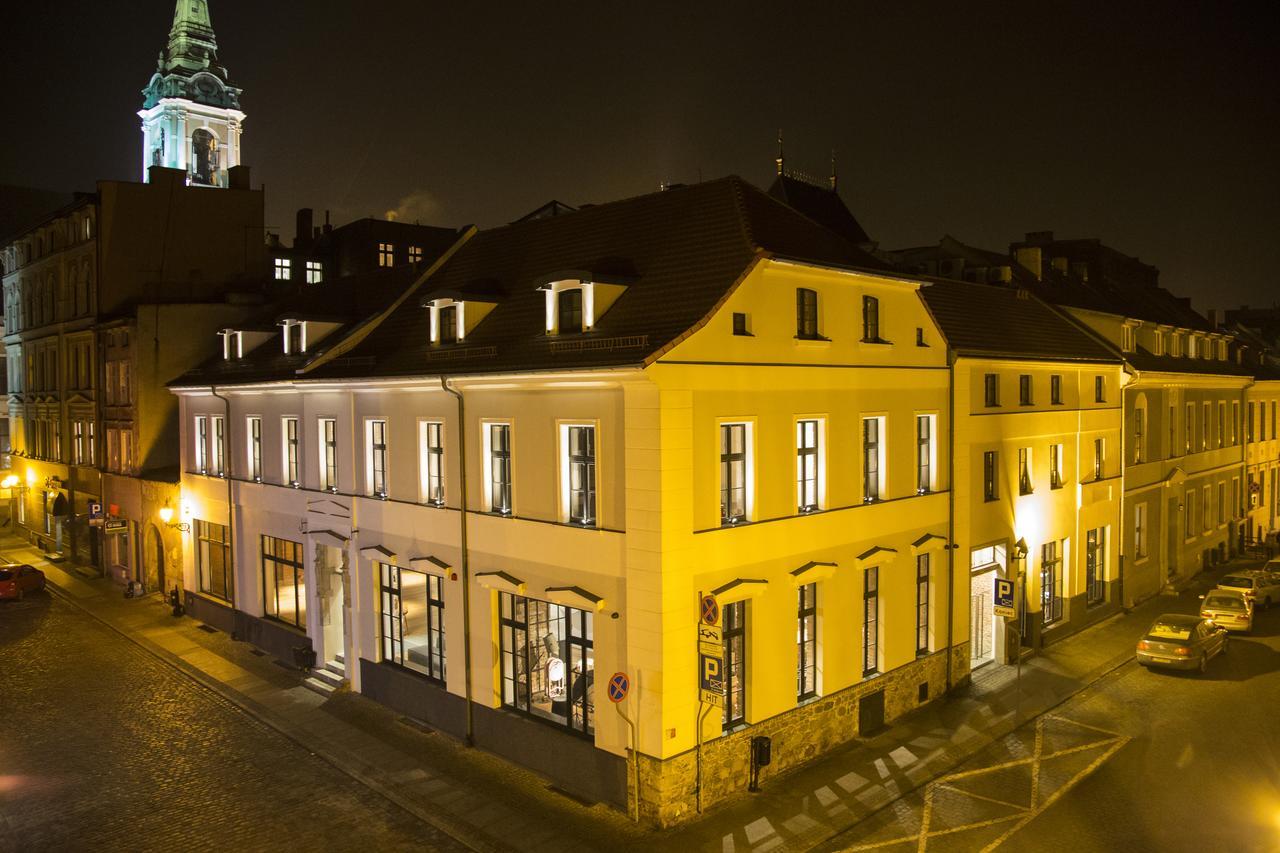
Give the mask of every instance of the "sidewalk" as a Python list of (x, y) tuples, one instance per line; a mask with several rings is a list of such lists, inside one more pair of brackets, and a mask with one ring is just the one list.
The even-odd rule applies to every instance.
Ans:
[(111, 581), (81, 578), (69, 564), (51, 565), (26, 543), (8, 536), (0, 540), (0, 552), (40, 567), (66, 599), (191, 676), (195, 680), (424, 820), (479, 851), (605, 850), (800, 851), (824, 842), (953, 767), (1030, 719), (1053, 708), (1131, 658), (1138, 634), (1162, 611), (1193, 611), (1198, 595), (1226, 566), (1207, 572), (1179, 597), (1160, 596), (1052, 646), (1025, 664), (1016, 683), (1012, 666), (981, 669), (967, 691), (908, 716), (877, 737), (854, 742), (813, 764), (777, 777), (764, 776), (762, 793), (740, 797), (708, 813), (701, 821), (666, 832), (643, 831), (614, 809), (601, 805), (587, 806), (553, 791), (543, 779), (479, 750), (468, 749), (357, 694), (341, 693), (326, 699), (303, 687), (300, 672), (191, 619), (174, 619), (158, 594), (128, 601)]

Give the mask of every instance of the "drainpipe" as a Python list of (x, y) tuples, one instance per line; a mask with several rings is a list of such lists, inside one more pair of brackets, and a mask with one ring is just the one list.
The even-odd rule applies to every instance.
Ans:
[(466, 442), (465, 405), (462, 393), (451, 386), (449, 378), (441, 376), (440, 381), (442, 389), (457, 399), (461, 497), (459, 513), (460, 537), (460, 564), (462, 580), (462, 595), (464, 639), (464, 687), (466, 711), (464, 740), (467, 746), (474, 746), (474, 729), (472, 697), (471, 625), (469, 567), (467, 531), (467, 509)]
[(954, 480), (955, 464), (955, 359), (955, 352), (948, 347), (949, 394), (948, 429), (949, 444), (948, 453), (948, 541), (947, 545), (948, 559), (947, 608), (947, 649), (945, 693), (949, 694), (953, 688), (954, 598), (954, 559), (955, 551), (958, 546), (955, 542), (955, 494), (956, 488)]
[[(1119, 541), (1120, 551), (1117, 575), (1117, 596), (1122, 612), (1127, 612), (1130, 608), (1126, 606), (1124, 595), (1125, 565), (1128, 554), (1124, 553), (1124, 538), (1126, 523), (1125, 510), (1126, 506), (1125, 495), (1125, 485), (1128, 479), (1125, 475), (1127, 460), (1125, 439), (1127, 432), (1126, 412), (1127, 408), (1126, 400), (1132, 384), (1139, 381), (1140, 375), (1135, 371), (1129, 375), (1127, 365), (1122, 365), (1121, 372), (1119, 442), (1119, 466), (1122, 473), (1119, 500)], [(1161, 512), (1167, 512), (1167, 498), (1161, 491)], [(1163, 527), (1166, 552), (1169, 537), (1166, 523)], [(1124, 381), (1126, 375), (1130, 377), (1128, 381)], [(1186, 424), (1183, 428), (1190, 428), (1190, 424)], [(1168, 554), (1164, 565), (1168, 564)]]
[[(219, 394), (215, 386), (211, 386), (211, 395), (223, 401), (224, 407), (224, 432), (223, 439), (224, 445), (221, 452), (221, 462), (227, 489), (227, 533), (231, 576), (233, 580), (233, 590), (240, 588), (236, 574), (236, 551), (233, 512), (233, 479), (230, 473), (231, 423), (231, 407), (229, 399)], [(179, 510), (180, 515), (182, 510), (180, 503)], [(235, 606), (234, 599), (231, 606)]]

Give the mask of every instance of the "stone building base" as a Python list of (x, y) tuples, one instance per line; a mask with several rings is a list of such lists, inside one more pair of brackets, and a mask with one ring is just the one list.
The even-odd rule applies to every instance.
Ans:
[[(861, 732), (864, 711), (874, 711), (883, 696), (883, 723), (888, 724), (907, 713), (942, 697), (946, 689), (947, 653), (939, 651), (884, 674), (702, 744), (701, 750), (701, 807), (704, 811), (748, 790), (750, 770), (750, 742), (755, 735), (772, 737), (772, 765), (761, 770), (760, 783), (807, 763), (848, 742), (880, 731)], [(641, 821), (665, 828), (695, 818), (698, 806), (698, 751), (693, 750), (662, 760), (641, 754), (639, 772)], [(964, 684), (969, 678), (969, 654), (967, 641), (952, 648), (952, 686)]]

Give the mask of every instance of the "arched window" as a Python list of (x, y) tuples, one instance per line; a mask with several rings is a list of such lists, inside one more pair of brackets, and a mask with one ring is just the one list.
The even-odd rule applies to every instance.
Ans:
[(209, 186), (215, 185), (219, 169), (219, 152), (216, 138), (207, 130), (202, 128), (196, 130), (192, 135), (192, 156), (191, 177), (193, 183)]

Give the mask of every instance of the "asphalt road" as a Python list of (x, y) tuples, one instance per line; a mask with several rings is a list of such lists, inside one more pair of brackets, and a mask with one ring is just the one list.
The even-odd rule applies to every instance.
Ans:
[(464, 848), (52, 594), (42, 593), (0, 606), (0, 851), (391, 850), (460, 850)]
[[(1260, 614), (1252, 636), (1232, 635), (1226, 655), (1213, 659), (1205, 676), (1146, 669), (1131, 661), (1038, 721), (1027, 724), (943, 778), (845, 834), (837, 845), (849, 850), (1086, 852), (1280, 851), (1280, 606)], [(1191, 611), (1195, 597), (1170, 602), (1168, 612)]]

